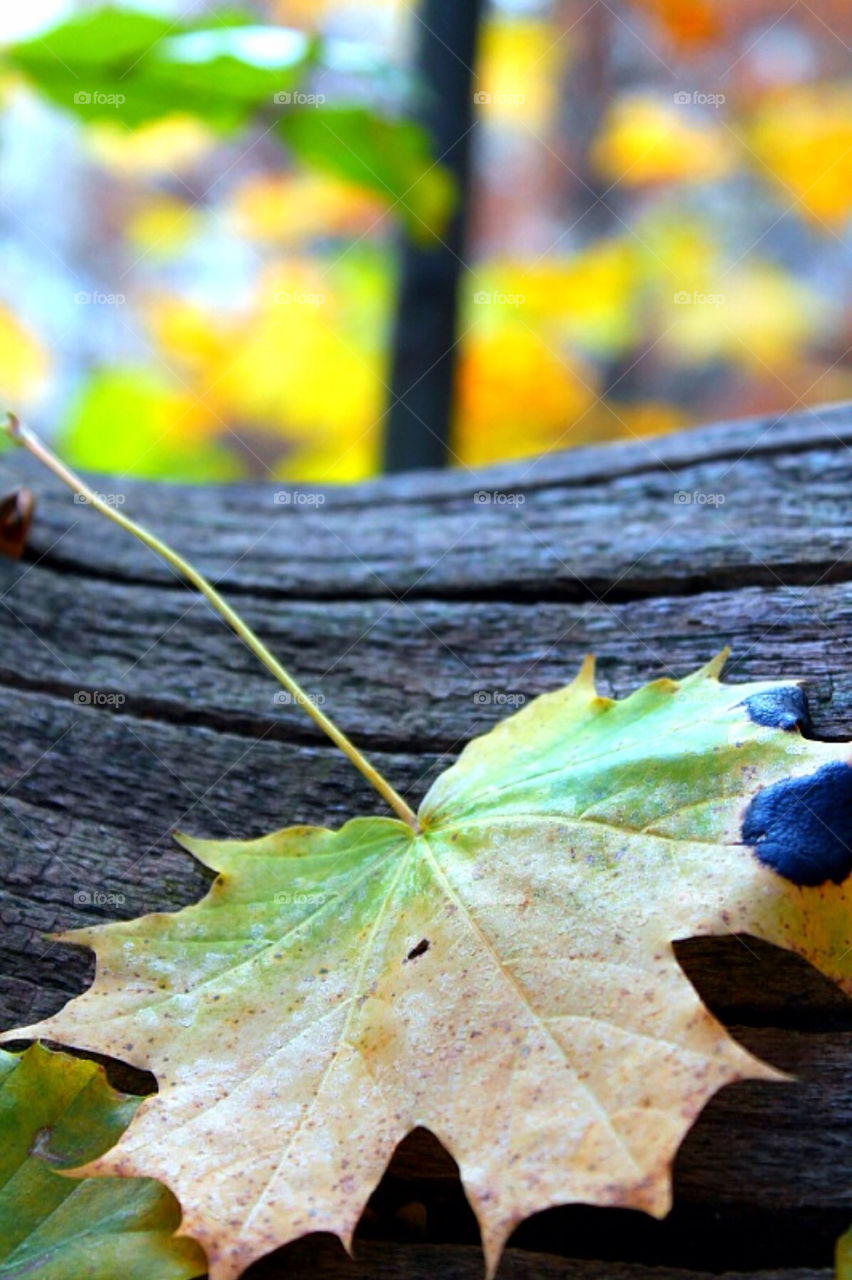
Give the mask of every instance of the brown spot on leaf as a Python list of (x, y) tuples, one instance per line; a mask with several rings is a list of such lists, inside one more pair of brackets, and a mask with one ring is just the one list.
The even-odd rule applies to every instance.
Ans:
[(414, 960), (429, 950), (430, 946), (429, 940), (424, 938), (409, 952), (404, 963)]

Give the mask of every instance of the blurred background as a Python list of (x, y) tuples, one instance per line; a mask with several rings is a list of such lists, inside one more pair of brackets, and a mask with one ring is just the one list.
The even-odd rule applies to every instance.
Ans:
[(170, 0), (109, 7), (72, 0), (31, 0), (2, 9), (0, 28), (0, 400), (40, 428), (77, 466), (143, 477), (201, 481), (255, 477), (321, 483), (357, 481), (384, 469), (428, 461), (471, 467), (614, 438), (647, 437), (723, 417), (784, 410), (852, 396), (852, 7), (840, 0), (810, 6), (785, 0), (654, 0), (413, 4), (394, 0), (259, 0), (238, 7)]

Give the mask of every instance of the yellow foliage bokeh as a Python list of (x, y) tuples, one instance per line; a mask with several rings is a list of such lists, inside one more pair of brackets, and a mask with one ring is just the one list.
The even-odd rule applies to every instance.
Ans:
[(289, 174), (261, 174), (252, 177), (241, 185), (230, 204), (230, 216), (238, 233), (266, 243), (297, 246), (318, 233), (329, 236), (358, 236), (379, 226), (387, 216), (387, 203), (363, 188), (321, 173), (293, 173)]
[(50, 371), (50, 359), (44, 346), (37, 336), (21, 321), (9, 307), (0, 304), (0, 395), (6, 402), (6, 407), (11, 407), (38, 397), (46, 382)]
[(844, 221), (852, 209), (852, 84), (828, 85), (804, 87), (774, 95), (756, 113), (747, 134), (754, 152), (770, 178), (778, 185), (779, 195), (813, 219), (836, 226)]
[(649, 183), (704, 182), (715, 180), (729, 173), (736, 162), (736, 149), (720, 125), (697, 113), (687, 115), (688, 108), (663, 100), (654, 94), (632, 93), (616, 99), (609, 108), (600, 131), (592, 144), (590, 155), (592, 163), (601, 175), (615, 184), (640, 185)]
[(217, 136), (197, 117), (177, 113), (160, 120), (131, 128), (121, 123), (93, 123), (86, 131), (85, 138), (90, 151), (100, 164), (121, 175), (154, 175), (174, 173), (209, 154), (217, 144)]

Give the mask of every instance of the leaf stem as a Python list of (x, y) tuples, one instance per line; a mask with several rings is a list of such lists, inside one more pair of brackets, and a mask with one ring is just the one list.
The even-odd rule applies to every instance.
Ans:
[(165, 543), (106, 502), (79, 477), (62, 463), (32, 431), (21, 424), (15, 415), (9, 414), (0, 428), (15, 443), (24, 447), (78, 495), (115, 523), (132, 534), (155, 552), (198, 590), (319, 727), (373, 786), (399, 817), (416, 831), (418, 826), (416, 815), (407, 803), (339, 728), (320, 709), (299, 684), (276, 659), (250, 627), (198, 570)]

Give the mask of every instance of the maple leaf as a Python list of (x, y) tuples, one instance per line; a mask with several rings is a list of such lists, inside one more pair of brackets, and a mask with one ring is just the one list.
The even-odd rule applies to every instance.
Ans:
[(396, 818), (358, 818), (335, 831), (302, 825), (245, 843), (179, 839), (219, 875), (204, 901), (178, 912), (67, 933), (64, 940), (93, 947), (99, 961), (94, 985), (57, 1015), (14, 1035), (47, 1036), (154, 1071), (159, 1084), (116, 1147), (86, 1171), (155, 1176), (173, 1189), (184, 1207), (184, 1228), (208, 1250), (211, 1280), (231, 1280), (259, 1255), (309, 1231), (333, 1231), (348, 1244), (363, 1208), (398, 1142), (418, 1124), (429, 1128), (452, 1154), (479, 1222), (491, 1275), (508, 1234), (527, 1214), (567, 1201), (636, 1207), (661, 1217), (671, 1204), (671, 1160), (706, 1099), (731, 1080), (781, 1078), (735, 1043), (706, 1009), (674, 958), (674, 939), (743, 931), (795, 950), (852, 989), (852, 917), (849, 886), (852, 785), (848, 745), (807, 740), (807, 707), (798, 687), (719, 683), (722, 656), (684, 681), (658, 680), (619, 702), (597, 695), (590, 659), (568, 687), (538, 698), (469, 746), (435, 783), (420, 808), (418, 833)]
[(127, 1280), (188, 1280), (205, 1272), (204, 1254), (192, 1240), (173, 1235), (180, 1222), (180, 1209), (167, 1189), (152, 1181), (64, 1177), (59, 1170), (89, 1159), (110, 1146), (127, 1126), (141, 1099), (118, 1094), (108, 1085), (103, 1069), (96, 1064), (45, 1050), (36, 1044), (20, 1056), (0, 1051), (0, 1272), (5, 1280), (59, 1280), (84, 1275), (90, 1280), (114, 1280), (119, 1274)]

